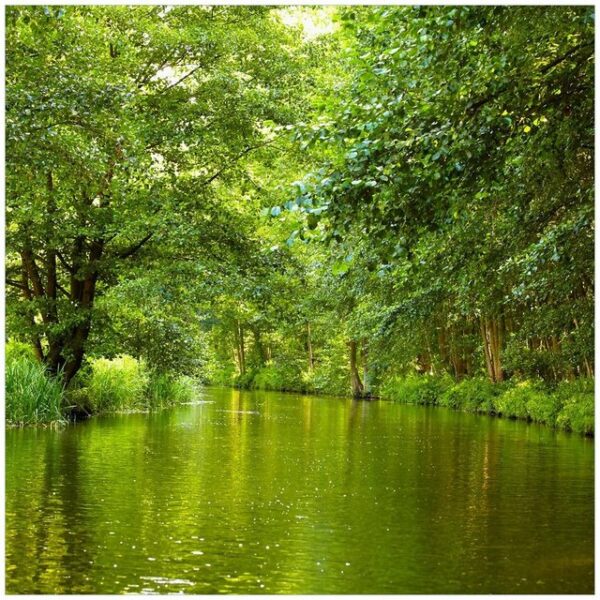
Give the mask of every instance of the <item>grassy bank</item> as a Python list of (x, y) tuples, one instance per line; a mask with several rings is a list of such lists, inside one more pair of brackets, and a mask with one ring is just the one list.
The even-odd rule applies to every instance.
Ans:
[(116, 357), (112, 359), (102, 358), (91, 359), (66, 391), (60, 377), (52, 377), (46, 371), (43, 364), (36, 360), (25, 345), (10, 342), (6, 348), (6, 424), (13, 426), (40, 425), (53, 425), (66, 423), (72, 414), (90, 415), (117, 412), (134, 412), (156, 410), (192, 401), (196, 393), (195, 384), (191, 378), (153, 371), (147, 368), (144, 362), (126, 355)]
[[(126, 355), (116, 357), (91, 359), (68, 389), (64, 389), (60, 376), (51, 378), (26, 345), (10, 342), (6, 347), (6, 423), (15, 426), (64, 423), (72, 413), (88, 415), (116, 412), (134, 412), (156, 410), (191, 401), (195, 395), (195, 383), (189, 378), (150, 370), (144, 362)], [(484, 378), (472, 378), (457, 382), (447, 376), (414, 375), (389, 379), (378, 391), (379, 397), (408, 404), (437, 405), (460, 410), (542, 423), (552, 427), (588, 435), (594, 435), (594, 380), (585, 378), (565, 381), (553, 386), (538, 380), (512, 381), (494, 385)], [(348, 395), (345, 373), (316, 370), (310, 373), (272, 365), (245, 374), (223, 383), (246, 389), (250, 389), (336, 395)]]
[(64, 391), (60, 377), (49, 377), (46, 372), (44, 366), (32, 357), (25, 355), (9, 356), (8, 351), (5, 372), (5, 411), (7, 423), (18, 425), (59, 424), (66, 421), (63, 409)]
[(588, 435), (594, 435), (594, 380), (583, 378), (562, 382), (555, 386), (551, 386), (540, 381), (531, 380), (493, 384), (485, 379), (476, 378), (466, 379), (457, 383), (450, 378), (424, 375), (400, 378), (393, 378), (381, 389), (381, 397), (388, 399), (409, 404), (438, 405), (460, 410), (541, 423), (556, 428)]
[[(376, 390), (376, 395), (382, 398), (409, 404), (436, 405), (464, 411), (542, 423), (554, 428), (590, 435), (594, 435), (594, 379), (580, 378), (551, 385), (539, 380), (510, 381), (494, 384), (484, 377), (474, 377), (457, 382), (449, 376), (414, 375), (391, 378)], [(219, 384), (245, 389), (264, 390), (348, 396), (347, 378), (343, 372), (333, 379), (331, 374), (316, 370), (312, 373), (299, 373), (291, 368), (272, 365), (250, 371)]]

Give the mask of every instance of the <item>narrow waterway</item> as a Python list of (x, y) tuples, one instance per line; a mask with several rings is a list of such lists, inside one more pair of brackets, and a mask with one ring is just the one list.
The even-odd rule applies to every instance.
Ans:
[(111, 593), (134, 592), (240, 593), (592, 593), (594, 566), (594, 440), (524, 423), (454, 412), (446, 409), (288, 394), (206, 389), (196, 404), (158, 413), (101, 417), (59, 430), (29, 429), (6, 431), (6, 586), (9, 593)]

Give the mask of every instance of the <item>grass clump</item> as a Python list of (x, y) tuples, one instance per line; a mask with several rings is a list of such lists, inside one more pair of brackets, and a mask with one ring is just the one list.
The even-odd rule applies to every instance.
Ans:
[(463, 380), (449, 387), (441, 396), (438, 403), (442, 406), (460, 410), (464, 410), (469, 412), (492, 413), (496, 412), (495, 405), (496, 399), (504, 388), (497, 384), (493, 384), (488, 380), (480, 377), (476, 377)]
[(383, 398), (388, 398), (395, 401), (410, 404), (419, 404), (423, 405), (432, 404), (437, 404), (439, 399), (449, 387), (451, 382), (448, 378), (425, 375), (413, 375), (406, 377), (394, 377), (387, 382), (383, 387), (381, 393)]
[(567, 430), (591, 436), (594, 432), (594, 380), (586, 378), (575, 380), (562, 382), (557, 388), (555, 394), (560, 404), (560, 408), (556, 420), (557, 426)]
[(308, 391), (306, 384), (302, 378), (302, 373), (291, 365), (280, 365), (270, 364), (261, 368), (254, 373), (251, 385), (251, 389), (262, 390), (285, 391), (299, 391), (301, 392)]
[(147, 395), (145, 399), (146, 407), (153, 409), (158, 409), (176, 405), (192, 401), (195, 395), (195, 387), (192, 379), (187, 377), (155, 372), (151, 374), (148, 385)]
[(553, 426), (557, 425), (557, 417), (562, 404), (560, 398), (553, 393), (539, 381), (526, 380), (517, 383), (506, 390), (495, 402), (496, 412), (502, 416), (509, 418), (525, 419)]
[(6, 380), (6, 421), (13, 425), (31, 425), (57, 423), (61, 423), (65, 421), (62, 410), (63, 404), (63, 387), (60, 377), (49, 376), (43, 364), (35, 359), (22, 353), (9, 351), (7, 347), (5, 372)]
[(396, 377), (389, 380), (381, 389), (381, 396), (394, 401), (410, 404), (427, 404), (438, 405), (464, 411), (498, 415), (509, 418), (528, 420), (573, 432), (594, 435), (594, 380), (584, 378), (562, 382), (553, 390), (539, 380), (528, 380), (517, 382), (492, 383), (488, 380), (481, 377), (468, 378), (454, 384), (450, 378), (422, 375), (413, 375), (406, 377)]
[(121, 355), (113, 359), (97, 358), (90, 361), (90, 370), (85, 392), (91, 411), (95, 413), (113, 411), (139, 410), (145, 407), (145, 398), (149, 380), (149, 374), (144, 362), (127, 355)]
[(495, 404), (496, 412), (504, 417), (510, 418), (529, 419), (528, 403), (535, 403), (539, 404), (544, 402), (543, 392), (539, 391), (536, 385), (529, 381), (523, 381), (506, 390), (496, 401)]

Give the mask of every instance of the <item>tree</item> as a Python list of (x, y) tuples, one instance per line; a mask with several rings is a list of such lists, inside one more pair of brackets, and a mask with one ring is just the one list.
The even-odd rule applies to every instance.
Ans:
[(298, 65), (290, 54), (298, 38), (270, 10), (259, 7), (13, 7), (7, 10), (7, 284), (17, 292), (9, 297), (21, 326), (26, 326), (38, 354), (52, 372), (63, 371), (68, 383), (82, 365), (97, 296), (118, 282), (132, 260), (145, 253), (170, 258), (183, 251), (194, 256), (209, 255), (217, 247), (239, 248), (245, 241), (229, 227), (240, 219), (234, 202), (224, 203), (214, 188), (219, 181), (226, 182), (252, 153), (266, 151), (275, 138), (274, 125), (288, 123), (296, 108), (291, 91)]
[[(397, 330), (405, 325), (413, 339), (422, 337), (420, 353), (433, 360), (431, 342), (438, 337), (438, 359), (451, 362), (457, 376), (473, 369), (459, 353), (471, 351), (474, 332), (479, 332), (479, 350), (491, 381), (501, 381), (506, 374), (501, 356), (509, 341), (537, 338), (563, 340), (565, 347), (579, 337), (574, 310), (590, 329), (593, 321), (593, 13), (586, 7), (407, 7), (353, 8), (341, 9), (348, 36), (356, 40), (349, 53), (347, 70), (354, 75), (348, 88), (329, 100), (329, 119), (298, 133), (306, 145), (328, 144), (329, 160), (308, 177), (295, 202), (313, 228), (319, 220), (335, 244), (350, 236), (368, 236), (395, 298), (402, 298), (391, 313)], [(591, 337), (575, 368), (591, 373)], [(537, 313), (553, 317), (552, 325), (530, 318)]]

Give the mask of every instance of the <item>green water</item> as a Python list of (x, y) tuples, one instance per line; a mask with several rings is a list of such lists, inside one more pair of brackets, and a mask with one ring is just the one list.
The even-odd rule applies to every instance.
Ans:
[(97, 418), (59, 431), (32, 429), (6, 431), (6, 587), (10, 593), (83, 593), (162, 592), (215, 593), (482, 593), (593, 592), (593, 497), (594, 441), (539, 426), (430, 408), (272, 393), (204, 390), (201, 403), (151, 415), (136, 414)]

